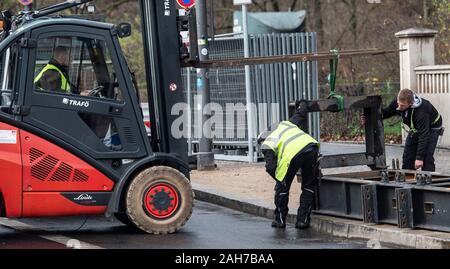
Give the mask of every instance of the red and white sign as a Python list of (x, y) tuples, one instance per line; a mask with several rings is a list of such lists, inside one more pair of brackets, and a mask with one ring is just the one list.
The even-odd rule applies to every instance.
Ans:
[(171, 83), (169, 86), (170, 91), (175, 92), (177, 89), (177, 85), (175, 83)]
[(33, 0), (19, 0), (17, 1), (23, 5), (27, 6), (33, 3)]
[(187, 10), (193, 7), (194, 5), (195, 7), (195, 0), (177, 0), (176, 2), (183, 8)]

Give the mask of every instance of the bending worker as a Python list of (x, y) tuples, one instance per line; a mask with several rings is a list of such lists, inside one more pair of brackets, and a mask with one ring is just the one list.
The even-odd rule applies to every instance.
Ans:
[(36, 77), (34, 82), (37, 89), (40, 89), (48, 91), (61, 91), (67, 93), (71, 93), (71, 85), (69, 79), (68, 73), (68, 69), (70, 62), (70, 53), (68, 48), (63, 46), (57, 46), (54, 50), (52, 59), (49, 62), (40, 72)]
[(302, 179), (302, 192), (300, 198), (300, 204), (297, 214), (297, 221), (295, 227), (299, 229), (304, 229), (309, 227), (310, 221), (310, 215), (313, 207), (315, 190), (318, 174), (318, 165), (319, 143), (312, 137), (300, 129), (301, 124), (304, 123), (307, 115), (307, 109), (306, 102), (302, 101), (294, 114), (288, 121), (284, 121), (279, 124), (276, 129), (270, 132), (263, 132), (258, 137), (258, 143), (262, 144), (262, 151), (264, 155), (266, 163), (266, 171), (276, 180), (275, 193), (275, 218), (272, 223), (272, 227), (279, 228), (285, 228), (288, 211), (289, 191), (294, 178), (298, 170), (301, 169)]
[[(415, 169), (422, 169), (422, 171), (435, 171), (435, 161), (433, 156), (438, 142), (439, 136), (443, 134), (444, 129), (442, 126), (442, 117), (437, 110), (429, 101), (422, 98), (417, 95), (412, 91), (408, 89), (403, 89), (398, 94), (397, 98), (394, 99), (387, 108), (383, 109), (383, 120), (397, 115), (402, 117), (403, 127), (408, 133), (405, 144), (402, 160), (402, 169), (414, 170)], [(366, 122), (363, 116), (361, 121)]]

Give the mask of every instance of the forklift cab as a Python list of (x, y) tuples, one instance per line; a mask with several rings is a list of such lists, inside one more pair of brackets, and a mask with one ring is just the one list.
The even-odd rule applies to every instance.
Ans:
[[(181, 99), (182, 91), (165, 91), (166, 87), (156, 87), (162, 85), (181, 85), (180, 64), (178, 42), (176, 17), (158, 16), (171, 21), (160, 24), (164, 29), (147, 31), (149, 38), (163, 43), (151, 48), (152, 55), (164, 55), (164, 59), (146, 58), (146, 72), (151, 75), (148, 92), (150, 116), (152, 120), (152, 142), (147, 135), (137, 90), (133, 82), (133, 76), (119, 46), (119, 38), (129, 36), (131, 29), (129, 23), (115, 25), (71, 17), (46, 17), (51, 14), (91, 1), (82, 0), (59, 4), (36, 11), (30, 10), (21, 12), (18, 16), (0, 16), (7, 29), (0, 34), (0, 169), (9, 172), (0, 174), (0, 217), (17, 218), (104, 214), (108, 217), (114, 216), (123, 223), (134, 226), (149, 233), (171, 233), (181, 228), (191, 216), (193, 207), (193, 194), (189, 179), (190, 166), (184, 161), (187, 150), (186, 140), (171, 137), (169, 128), (177, 116), (169, 114), (172, 105)], [(148, 54), (151, 49), (147, 46), (144, 50)]]
[[(117, 37), (117, 29), (112, 25), (72, 19), (41, 19), (25, 25), (2, 43), (0, 55), (2, 62), (2, 111), (14, 118), (20, 117), (23, 122), (57, 137), (69, 143), (94, 159), (137, 159), (151, 154), (140, 110), (137, 104), (136, 90), (132, 82), (126, 62), (121, 53)], [(66, 67), (53, 58), (57, 48), (64, 48), (69, 54), (70, 61)], [(59, 78), (56, 82), (60, 87), (38, 87), (38, 81), (54, 80), (55, 75)], [(62, 87), (62, 76), (69, 86)], [(39, 84), (48, 85), (56, 81)], [(54, 74), (46, 77), (45, 72)]]

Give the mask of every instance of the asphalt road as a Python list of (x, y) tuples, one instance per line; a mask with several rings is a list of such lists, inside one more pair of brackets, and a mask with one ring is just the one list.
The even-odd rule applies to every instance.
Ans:
[[(12, 220), (0, 219), (0, 249), (41, 249), (80, 248), (131, 249), (353, 249), (370, 248), (367, 241), (361, 240), (347, 240), (316, 234), (310, 231), (299, 231), (289, 224), (286, 230), (271, 229), (269, 219), (261, 218), (203, 202), (196, 201), (193, 215), (186, 225), (177, 233), (168, 235), (151, 235), (145, 234), (123, 225), (117, 221), (108, 221), (102, 217), (76, 218), (44, 219), (30, 219)], [(384, 248), (391, 248), (394, 246), (380, 246)]]

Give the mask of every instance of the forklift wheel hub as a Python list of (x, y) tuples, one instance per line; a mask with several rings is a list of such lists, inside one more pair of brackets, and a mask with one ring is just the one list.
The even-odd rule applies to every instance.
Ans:
[(170, 217), (178, 209), (179, 205), (179, 197), (178, 193), (174, 187), (168, 184), (164, 183), (159, 183), (152, 186), (145, 192), (144, 199), (144, 207), (147, 213), (152, 217), (159, 219), (164, 219)]

